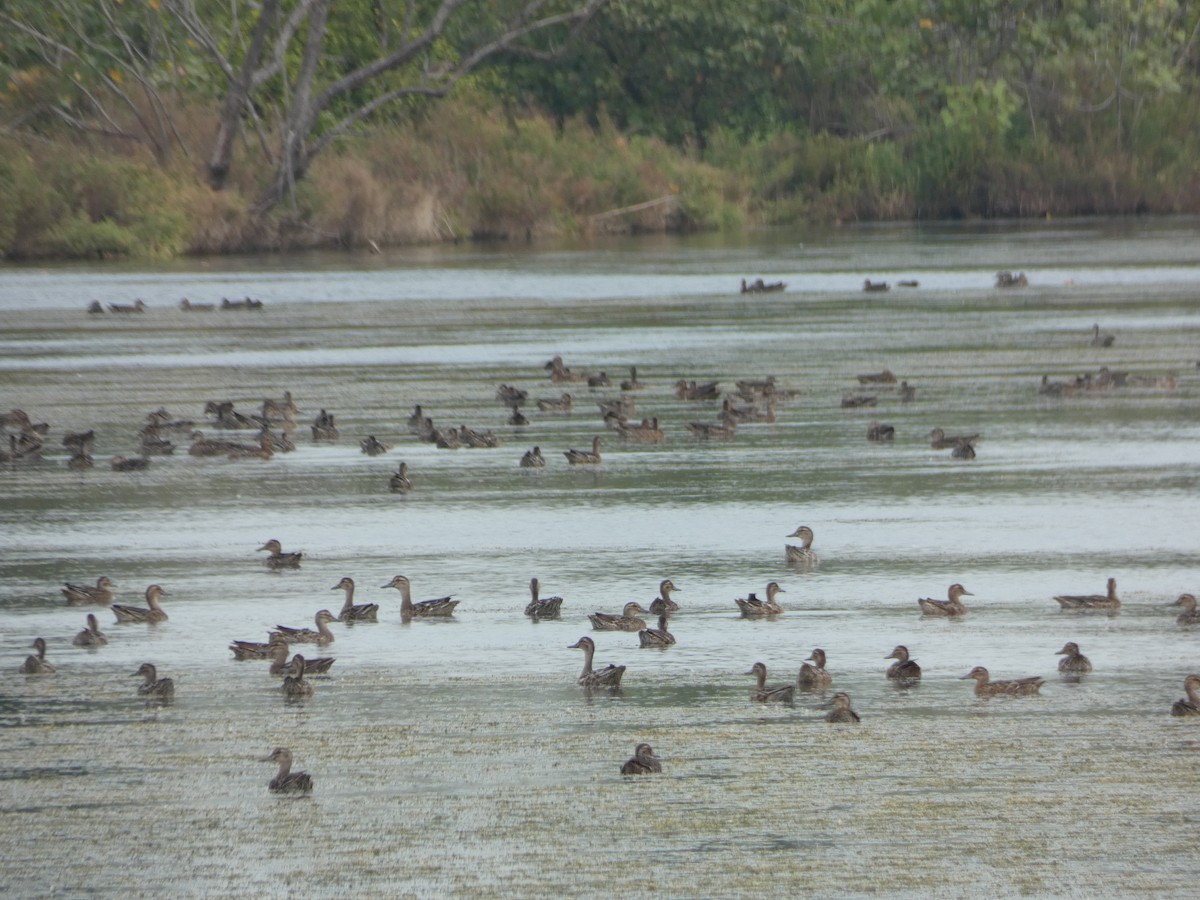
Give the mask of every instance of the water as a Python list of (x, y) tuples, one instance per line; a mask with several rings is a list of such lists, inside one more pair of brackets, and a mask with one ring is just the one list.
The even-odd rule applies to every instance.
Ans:
[[(706, 236), (536, 250), (443, 248), (356, 259), (323, 256), (189, 262), (170, 265), (0, 269), (0, 403), (52, 423), (45, 463), (0, 470), (0, 821), (5, 895), (227, 893), (248, 878), (256, 894), (734, 896), (1192, 893), (1197, 724), (1166, 714), (1196, 662), (1196, 635), (1177, 628), (1170, 602), (1196, 585), (1200, 244), (1194, 219), (1159, 222), (850, 229), (826, 235), (762, 234), (731, 245)], [(204, 401), (233, 398), (245, 412), (290, 389), (301, 409), (298, 451), (265, 461), (160, 457), (142, 474), (112, 473), (106, 459), (134, 451), (145, 413), (161, 406), (204, 427)], [(307, 703), (286, 705), (262, 663), (232, 661), (226, 645), (340, 606), (342, 575), (357, 580), (356, 602), (379, 602), (379, 625), (334, 626), (336, 666)], [(679, 585), (675, 648), (641, 651), (635, 635), (596, 633), (598, 662), (628, 665), (622, 693), (587, 695), (575, 685), (587, 613), (650, 600), (664, 577)], [(741, 425), (732, 442), (693, 440), (685, 423), (716, 420), (716, 404), (676, 400), (674, 380), (763, 378), (797, 392), (771, 423)], [(864, 721), (857, 728), (827, 726), (815, 696), (778, 709), (752, 706), (747, 669), (760, 659), (781, 683), (818, 645)], [(148, 583), (164, 585), (170, 621), (156, 628), (117, 625), (97, 609), (109, 646), (91, 653), (70, 646), (89, 609), (66, 607), (58, 587), (105, 574), (117, 584), (119, 602), (138, 602)], [(603, 428), (595, 402), (619, 391), (551, 385), (541, 364), (560, 353), (573, 368), (644, 380), (635, 418), (658, 416), (668, 437), (662, 446), (628, 444)], [(1174, 390), (1133, 387), (1057, 400), (1038, 395), (1038, 381), (1099, 370), (1178, 376)], [(447, 451), (414, 440), (403, 423), (417, 402), (440, 424), (492, 428), (506, 440), (500, 449)], [(511, 428), (494, 392), (504, 382), (546, 399), (571, 390), (576, 411)], [(453, 593), (462, 602), (453, 621), (399, 623), (399, 594), (379, 586), (406, 573), (418, 599)], [(1043, 697), (979, 702), (961, 676), (978, 664), (998, 678), (1043, 674)], [(289, 745), (317, 788), (298, 802), (267, 794), (274, 767), (256, 760)], [(888, 368), (919, 391), (911, 404), (881, 386), (876, 408), (841, 409), (858, 375)], [(1124, 606), (1117, 617), (1062, 614), (1052, 595), (1099, 592), (1115, 576)], [(973, 591), (965, 621), (923, 620), (915, 602), (956, 582)], [(178, 684), (172, 707), (144, 707), (129, 674), (148, 659)], [(786, 614), (769, 623), (738, 619), (733, 598), (781, 583)], [(918, 689), (898, 691), (882, 677), (895, 644), (906, 643), (926, 673)], [(533, 624), (522, 615), (531, 576), (565, 599), (563, 620)], [(784, 564), (785, 534), (810, 524), (822, 563), (809, 573)], [(254, 549), (272, 536), (307, 555), (300, 570), (269, 574)], [(1054, 652), (1075, 639), (1097, 667), (1081, 684), (1060, 681)], [(616, 771), (641, 740), (663, 756), (664, 775), (626, 781)], [(60, 435), (97, 430), (95, 470), (69, 471)], [(182, 313), (175, 304), (251, 295), (265, 300), (261, 313)], [(974, 462), (928, 446), (930, 428), (982, 435)], [(59, 673), (42, 679), (13, 674), (40, 634)], [(317, 446), (304, 428), (321, 407), (336, 414), (343, 439)], [(603, 466), (574, 471), (561, 452), (603, 437)], [(88, 302), (148, 303), (144, 316), (87, 316)], [(788, 281), (785, 294), (740, 296), (740, 278)], [(920, 289), (862, 294), (866, 279), (919, 278)], [(407, 497), (388, 493), (387, 478), (403, 459), (416, 486)], [(1026, 270), (1028, 290), (993, 289), (997, 269)], [(549, 462), (541, 474), (518, 470), (520, 454), (538, 444)], [(397, 445), (386, 457), (368, 458), (357, 447), (368, 433)], [(894, 445), (865, 441), (872, 418), (895, 425)], [(1090, 347), (1093, 322), (1118, 336), (1113, 348)]]

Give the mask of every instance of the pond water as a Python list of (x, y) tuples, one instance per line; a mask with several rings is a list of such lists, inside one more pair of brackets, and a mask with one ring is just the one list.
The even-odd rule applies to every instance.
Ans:
[[(1199, 720), (1169, 716), (1186, 674), (1200, 670), (1199, 632), (1175, 625), (1177, 595), (1199, 589), (1200, 222), (1164, 220), (839, 229), (831, 233), (647, 239), (578, 246), (420, 249), (367, 257), (323, 256), (198, 260), (162, 266), (0, 268), (0, 404), (51, 424), (42, 462), (0, 466), (0, 828), (4, 895), (297, 893), (444, 896), (1074, 895), (1193, 894)], [(109, 457), (136, 453), (145, 414), (161, 406), (216, 437), (205, 402), (229, 399), (246, 414), (289, 390), (299, 408), (296, 450), (267, 460), (190, 457), (185, 429), (145, 473), (112, 472)], [(342, 576), (356, 579), (356, 602), (380, 603), (378, 624), (333, 625), (335, 666), (305, 702), (286, 704), (265, 662), (235, 662), (226, 646), (340, 607)], [(697, 440), (687, 423), (716, 423), (720, 402), (678, 399), (676, 380), (735, 382), (772, 376), (785, 392), (774, 421), (739, 423), (731, 440)], [(750, 665), (766, 662), (772, 683), (790, 681), (815, 646), (863, 719), (857, 727), (826, 724), (821, 696), (798, 693), (793, 706), (752, 704)], [(678, 585), (674, 648), (640, 650), (636, 634), (592, 632), (586, 614), (652, 600), (666, 577)], [(155, 627), (116, 624), (107, 608), (67, 607), (60, 586), (111, 577), (119, 602), (140, 604), (146, 585), (162, 584), (169, 621)], [(643, 383), (631, 419), (659, 418), (662, 444), (629, 442), (604, 425), (597, 403), (617, 398), (632, 365)], [(443, 429), (463, 424), (501, 436), (500, 448), (445, 450), (417, 439), (405, 424), (416, 403)], [(402, 572), (417, 600), (451, 594), (461, 602), (452, 620), (400, 622), (400, 594), (380, 586)], [(1044, 676), (1040, 697), (978, 700), (963, 675), (979, 664), (998, 678)], [(258, 761), (281, 744), (316, 781), (311, 798), (268, 794), (274, 765)], [(598, 662), (628, 666), (620, 694), (578, 688), (582, 634), (596, 638)], [(173, 705), (146, 706), (129, 674), (149, 660), (177, 684)], [(1116, 577), (1120, 615), (1063, 613), (1054, 595), (1100, 593)], [(961, 621), (922, 617), (916, 603), (959, 582), (972, 593)], [(1040, 380), (1067, 381), (1102, 368), (1130, 374), (1126, 385), (1048, 397)], [(742, 620), (733, 600), (779, 582), (784, 613), (768, 621)], [(883, 676), (894, 645), (906, 644), (925, 671), (919, 687), (898, 689)], [(564, 601), (561, 620), (534, 622), (522, 615), (531, 576)], [(575, 371), (607, 372), (614, 388), (552, 384), (543, 365), (557, 354)], [(272, 537), (305, 554), (301, 569), (270, 573), (255, 549)], [(95, 429), (95, 469), (68, 469), (63, 433)], [(816, 568), (788, 566), (785, 537), (803, 523), (815, 530)], [(617, 769), (644, 740), (663, 758), (663, 775), (623, 779)], [(1096, 669), (1080, 682), (1060, 679), (1055, 653), (1076, 640)], [(932, 428), (979, 436), (973, 461), (930, 448)], [(495, 391), (503, 383), (529, 391), (528, 426), (511, 426)], [(45, 637), (55, 675), (16, 674), (35, 636)], [(261, 311), (182, 312), (181, 296), (201, 304), (253, 295)], [(71, 646), (92, 610), (110, 642), (97, 652)], [(569, 467), (563, 453), (600, 435), (602, 464)], [(335, 414), (341, 439), (314, 443), (307, 427), (321, 408)], [(887, 369), (917, 390), (903, 403), (896, 385), (860, 385), (856, 376)], [(133, 303), (146, 302), (143, 315), (88, 315), (88, 303)], [(786, 281), (783, 293), (740, 294), (741, 278)], [(533, 402), (573, 393), (571, 414), (541, 413)], [(1025, 271), (1028, 288), (996, 289), (997, 270)], [(518, 468), (520, 455), (537, 444), (548, 462), (541, 472)], [(404, 461), (415, 488), (391, 494), (389, 476)], [(872, 419), (895, 426), (893, 442), (866, 441)], [(359, 452), (369, 433), (395, 446), (382, 457)], [(874, 407), (842, 408), (845, 393), (875, 395)], [(1112, 347), (1092, 346), (1093, 324), (1116, 336)], [(893, 284), (887, 293), (863, 293), (865, 278)]]

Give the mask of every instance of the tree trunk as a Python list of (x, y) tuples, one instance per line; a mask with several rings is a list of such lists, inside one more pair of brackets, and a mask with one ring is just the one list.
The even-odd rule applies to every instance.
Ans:
[(236, 79), (231, 84), (220, 115), (218, 129), (208, 164), (209, 182), (212, 188), (219, 191), (224, 188), (231, 163), (233, 144), (239, 130), (243, 111), (249, 99), (249, 89), (253, 74), (260, 64), (267, 35), (274, 23), (280, 0), (263, 0), (257, 23)]

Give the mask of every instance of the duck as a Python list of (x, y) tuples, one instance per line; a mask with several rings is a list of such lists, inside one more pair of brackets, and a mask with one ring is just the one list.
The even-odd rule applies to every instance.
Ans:
[(825, 716), (825, 721), (831, 723), (860, 723), (860, 717), (851, 707), (851, 698), (846, 692), (836, 692), (824, 707), (832, 707), (831, 711)]
[(402, 575), (397, 575), (383, 588), (395, 588), (401, 592), (402, 598), (401, 615), (402, 621), (408, 621), (411, 617), (436, 618), (443, 618), (452, 616), (456, 607), (460, 601), (451, 599), (452, 595), (413, 603), (411, 599), (410, 583), (407, 577)]
[(149, 458), (140, 456), (128, 457), (118, 455), (111, 458), (110, 465), (113, 471), (120, 472), (146, 471), (150, 466), (151, 462)]
[(893, 425), (882, 423), (877, 420), (873, 420), (869, 425), (866, 436), (868, 441), (879, 442), (892, 441), (895, 437), (895, 429)]
[(788, 563), (805, 567), (815, 566), (819, 561), (818, 555), (811, 548), (814, 538), (813, 530), (808, 525), (800, 525), (787, 538), (797, 538), (801, 540), (801, 546), (785, 545), (785, 556)]
[(629, 366), (629, 378), (620, 382), (620, 389), (623, 391), (631, 391), (643, 389), (644, 384), (638, 380), (638, 375), (636, 366)]
[(751, 700), (757, 702), (770, 702), (793, 703), (795, 686), (790, 684), (786, 685), (766, 686), (767, 668), (763, 662), (756, 662), (749, 671), (743, 674), (756, 676), (757, 686), (750, 696)]
[(720, 398), (720, 391), (719, 382), (714, 381), (699, 383), (693, 380), (680, 379), (675, 383), (674, 390), (677, 399), (686, 400), (716, 400)]
[(911, 682), (919, 680), (921, 676), (921, 668), (917, 663), (909, 658), (909, 649), (903, 645), (897, 645), (885, 659), (892, 659), (896, 661), (887, 669), (886, 678), (900, 682)]
[(1171, 709), (1171, 715), (1178, 717), (1200, 715), (1200, 675), (1190, 674), (1185, 678), (1184, 687), (1186, 698), (1181, 698), (1174, 703)]
[(1095, 323), (1092, 332), (1091, 346), (1096, 347), (1111, 347), (1115, 341), (1115, 337), (1112, 333), (1102, 332), (1098, 323)]
[(264, 430), (259, 433), (257, 445), (241, 444), (235, 444), (227, 451), (226, 456), (230, 459), (238, 459), (251, 458), (270, 459), (274, 456), (275, 448), (275, 439), (269, 430)]
[(635, 748), (633, 756), (623, 764), (620, 770), (620, 775), (642, 775), (662, 772), (661, 761), (654, 755), (651, 745), (647, 743), (638, 743)]
[(895, 384), (898, 378), (888, 369), (885, 369), (877, 373), (858, 374), (856, 377), (860, 384)]
[(816, 648), (811, 653), (809, 659), (802, 664), (798, 676), (798, 684), (801, 689), (810, 690), (822, 690), (832, 684), (832, 675), (825, 670), (826, 656), (824, 649)]
[(269, 671), (273, 675), (279, 676), (292, 673), (297, 671), (302, 661), (304, 675), (313, 674), (326, 674), (332, 666), (336, 660), (331, 657), (309, 658), (297, 654), (288, 659), (289, 648), (286, 642), (282, 640), (273, 644), (273, 656)]
[(545, 618), (559, 618), (563, 598), (559, 596), (544, 598), (539, 598), (539, 581), (536, 577), (531, 579), (530, 584), (531, 599), (523, 613), (536, 621)]
[(188, 451), (189, 455), (196, 456), (224, 456), (244, 446), (234, 442), (218, 439), (206, 438), (201, 430), (196, 430), (191, 433), (190, 438), (192, 442)]
[(294, 654), (290, 664), (290, 673), (284, 677), (281, 689), (286, 699), (290, 700), (307, 698), (312, 696), (314, 691), (311, 683), (304, 679), (307, 667), (305, 658), (299, 654)]
[(639, 647), (644, 648), (665, 648), (676, 644), (676, 639), (667, 628), (669, 616), (664, 613), (659, 616), (656, 628), (647, 628), (638, 632), (639, 638)]
[(540, 469), (545, 467), (545, 460), (542, 454), (539, 446), (535, 446), (530, 450), (526, 451), (518, 463), (521, 468), (535, 468)]
[(587, 615), (594, 630), (607, 631), (624, 631), (628, 632), (641, 631), (647, 628), (646, 622), (638, 617), (638, 613), (642, 613), (646, 611), (637, 601), (630, 601), (624, 605), (622, 614), (612, 614), (597, 612)]
[(384, 454), (391, 450), (393, 445), (380, 441), (373, 435), (369, 435), (360, 442), (361, 453), (370, 456), (375, 456)]
[(91, 604), (110, 605), (114, 596), (112, 589), (114, 585), (108, 576), (100, 576), (97, 580), (95, 587), (87, 585), (78, 585), (67, 583), (61, 592), (66, 598), (68, 605), (87, 605)]
[(148, 609), (118, 604), (114, 604), (110, 607), (116, 616), (117, 621), (121, 623), (139, 623), (156, 624), (167, 620), (168, 616), (159, 603), (159, 598), (167, 595), (166, 591), (157, 584), (152, 584), (145, 590), (145, 597)]
[(918, 598), (919, 607), (924, 615), (948, 617), (959, 617), (965, 615), (967, 609), (961, 601), (962, 596), (975, 596), (961, 585), (956, 583), (951, 585), (948, 589), (948, 599), (944, 601), (928, 598)]
[(249, 660), (263, 660), (273, 658), (277, 647), (281, 645), (286, 649), (288, 645), (285, 637), (281, 632), (271, 631), (267, 642), (258, 642), (239, 640), (234, 640), (229, 646), (236, 660), (242, 661)]
[(33, 642), (31, 646), (36, 650), (35, 655), (28, 655), (19, 671), (25, 674), (50, 674), (56, 671), (55, 666), (46, 660), (46, 644), (44, 638), (38, 637)]
[(592, 442), (592, 448), (591, 452), (572, 449), (563, 452), (569, 464), (574, 465), (593, 465), (601, 463), (601, 456), (600, 452), (601, 440), (600, 436), (594, 436)]
[(646, 419), (639, 424), (618, 423), (616, 430), (621, 437), (637, 442), (648, 443), (662, 443), (665, 439), (665, 434), (659, 425), (659, 421), (657, 417)]
[(508, 407), (524, 404), (528, 398), (528, 392), (524, 390), (503, 383), (498, 386), (495, 398)]
[(558, 399), (539, 399), (536, 404), (539, 410), (543, 412), (570, 412), (573, 407), (573, 399), (571, 394), (563, 392)]
[(951, 452), (951, 457), (957, 459), (972, 460), (976, 458), (976, 451), (973, 445), (968, 441), (961, 441), (955, 445)]
[(1176, 601), (1170, 605), (1183, 607), (1184, 611), (1180, 613), (1176, 620), (1177, 624), (1181, 626), (1189, 626), (1200, 624), (1200, 613), (1196, 608), (1196, 598), (1191, 593), (1185, 593), (1180, 595)]
[(991, 681), (988, 670), (982, 666), (976, 666), (966, 675), (961, 680), (974, 679), (976, 683), (974, 690), (977, 697), (984, 698), (1001, 695), (1022, 696), (1029, 696), (1038, 694), (1041, 687), (1044, 683), (1044, 679), (1039, 676), (1008, 680)]
[(361, 622), (376, 622), (379, 608), (378, 604), (371, 603), (357, 605), (353, 604), (353, 599), (355, 584), (352, 578), (344, 577), (330, 590), (345, 590), (345, 596), (344, 603), (338, 616), (338, 620), (344, 623)]
[(87, 618), (87, 627), (77, 633), (72, 642), (74, 646), (90, 648), (98, 647), (107, 644), (107, 637), (99, 629), (96, 615), (88, 613)]
[(870, 395), (862, 395), (850, 393), (846, 393), (842, 396), (840, 404), (841, 408), (857, 408), (869, 406), (875, 406), (877, 403), (877, 397)]
[(1064, 675), (1079, 675), (1090, 673), (1093, 668), (1091, 663), (1081, 652), (1077, 642), (1068, 642), (1055, 654), (1063, 656), (1058, 665), (1058, 671)]
[(589, 388), (607, 387), (611, 386), (611, 381), (606, 372), (602, 370), (598, 375), (588, 375), (586, 382)]
[(207, 401), (204, 410), (205, 415), (210, 415), (214, 417), (211, 424), (218, 428), (234, 430), (257, 429), (260, 423), (251, 416), (235, 411), (233, 401)]
[(313, 779), (307, 772), (291, 772), (293, 756), (289, 748), (281, 747), (276, 747), (271, 754), (260, 761), (267, 762), (277, 762), (279, 766), (278, 774), (268, 783), (269, 790), (276, 793), (311, 793), (313, 788)]
[(314, 620), (318, 630), (277, 625), (276, 630), (283, 635), (287, 643), (315, 643), (319, 645), (325, 645), (333, 642), (336, 638), (327, 626), (336, 619), (330, 611), (322, 609), (315, 614)]
[(326, 440), (330, 441), (339, 439), (340, 433), (335, 423), (333, 414), (328, 413), (325, 409), (321, 409), (314, 421), (311, 427), (312, 436), (314, 440)]
[(1120, 601), (1116, 593), (1116, 578), (1108, 578), (1107, 583), (1107, 593), (1103, 595), (1059, 595), (1054, 597), (1062, 610), (1097, 610), (1115, 612), (1120, 609)]
[(932, 449), (950, 449), (965, 443), (973, 446), (980, 436), (979, 434), (967, 435), (959, 435), (947, 436), (942, 428), (934, 427), (929, 434)]
[(158, 678), (156, 666), (151, 663), (147, 662), (142, 664), (136, 672), (130, 673), (132, 677), (143, 677), (143, 684), (138, 686), (137, 693), (141, 696), (164, 701), (171, 701), (174, 696), (174, 682), (170, 677)]
[(133, 304), (127, 304), (109, 303), (108, 308), (110, 312), (127, 314), (136, 313), (143, 313), (147, 307), (145, 303), (140, 299), (136, 299)]
[(670, 597), (671, 593), (679, 589), (668, 579), (660, 582), (659, 594), (649, 605), (648, 611), (653, 615), (670, 615), (679, 611), (680, 605)]
[(270, 539), (255, 552), (268, 551), (269, 555), (264, 561), (266, 567), (273, 570), (284, 568), (299, 568), (304, 552), (283, 552), (281, 543), (275, 539)]
[(549, 370), (552, 383), (559, 383), (585, 382), (589, 376), (585, 373), (574, 373), (564, 363), (562, 357), (556, 355), (544, 365), (544, 369)]
[(411, 480), (407, 474), (408, 470), (408, 466), (406, 462), (401, 462), (396, 472), (391, 475), (389, 481), (389, 490), (394, 493), (407, 493), (411, 491), (413, 486)]
[(1029, 282), (1025, 273), (1021, 272), (1014, 276), (1011, 271), (1005, 270), (996, 273), (996, 279), (995, 286), (998, 288), (1004, 288), (1027, 287)]
[(521, 427), (529, 425), (529, 420), (521, 411), (519, 406), (514, 404), (511, 408), (513, 410), (507, 420), (507, 424), (512, 426)]
[(909, 385), (907, 381), (903, 380), (900, 384), (899, 389), (899, 397), (900, 401), (905, 403), (914, 401), (916, 397), (916, 388)]
[(593, 660), (595, 649), (594, 641), (589, 636), (583, 636), (575, 644), (569, 645), (568, 649), (581, 649), (584, 653), (584, 666), (581, 674), (577, 680), (578, 685), (589, 687), (602, 686), (615, 688), (619, 686), (626, 669), (624, 665), (619, 666), (611, 664), (602, 669), (593, 670)]
[(785, 591), (775, 582), (770, 582), (766, 588), (767, 600), (760, 600), (753, 592), (746, 598), (736, 598), (735, 601), (741, 611), (743, 617), (770, 617), (782, 613), (782, 608), (775, 600), (776, 595)]
[(890, 290), (890, 285), (886, 282), (874, 282), (869, 279), (864, 280), (863, 291), (866, 292), (886, 292)]
[(283, 424), (291, 427), (295, 427), (295, 419), (298, 409), (289, 390), (285, 390), (281, 399), (269, 398), (264, 398), (260, 407), (262, 416), (270, 423)]

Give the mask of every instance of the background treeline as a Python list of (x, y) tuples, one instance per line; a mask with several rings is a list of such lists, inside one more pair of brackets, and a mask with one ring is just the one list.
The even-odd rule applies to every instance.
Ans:
[(754, 223), (1200, 211), (1200, 4), (1182, 0), (833, 0), (793, 5), (769, 0), (495, 0), (485, 2), (358, 0), (110, 0), (5, 0), (0, 24), (0, 256), (158, 254), (532, 236), (605, 230), (732, 228)]

